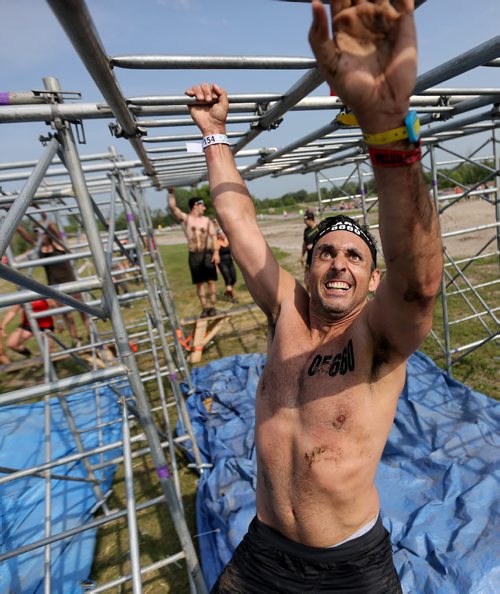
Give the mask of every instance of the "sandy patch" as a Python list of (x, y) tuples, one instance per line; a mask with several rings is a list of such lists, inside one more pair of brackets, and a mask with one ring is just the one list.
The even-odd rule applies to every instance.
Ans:
[[(483, 200), (476, 199), (461, 201), (445, 210), (440, 216), (441, 229), (445, 236), (444, 243), (450, 254), (454, 257), (469, 257), (480, 251), (490, 239), (495, 236), (496, 231), (494, 226), (485, 230), (484, 226), (495, 224), (495, 206)], [(264, 217), (260, 222), (261, 229), (271, 247), (277, 247), (300, 260), (304, 224), (300, 215), (289, 215), (285, 221), (281, 215)], [(158, 243), (164, 245), (181, 243), (185, 242), (184, 236), (181, 230), (177, 229), (160, 232), (157, 237)], [(446, 234), (451, 232), (460, 233), (446, 238)], [(493, 250), (495, 245), (493, 241), (487, 251)], [(376, 229), (374, 233), (378, 237)]]

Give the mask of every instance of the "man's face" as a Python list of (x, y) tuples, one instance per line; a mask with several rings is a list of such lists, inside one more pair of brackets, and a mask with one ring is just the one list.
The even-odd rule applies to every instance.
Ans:
[(343, 318), (363, 305), (370, 291), (375, 291), (379, 283), (380, 277), (380, 272), (377, 268), (372, 272), (372, 258), (369, 248), (363, 240), (353, 233), (348, 231), (335, 231), (327, 234), (318, 241), (314, 248), (311, 266), (306, 272), (306, 283), (310, 292), (312, 305), (318, 314), (325, 314), (336, 319)]
[(306, 218), (304, 218), (304, 222), (307, 227), (313, 227), (314, 225), (314, 220)]
[(205, 204), (203, 200), (198, 200), (194, 205), (194, 212), (199, 215), (203, 215), (206, 210), (206, 208)]

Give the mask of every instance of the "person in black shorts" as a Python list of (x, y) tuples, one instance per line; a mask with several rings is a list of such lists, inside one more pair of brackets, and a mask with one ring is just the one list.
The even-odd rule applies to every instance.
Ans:
[[(216, 238), (215, 227), (210, 218), (205, 215), (206, 207), (204, 201), (201, 197), (191, 197), (188, 203), (190, 211), (188, 215), (177, 207), (173, 186), (168, 189), (167, 203), (171, 212), (180, 223), (188, 242), (189, 255), (188, 261), (192, 279), (192, 283), (196, 285), (197, 294), (202, 307), (201, 317), (216, 316), (216, 283), (218, 279), (216, 266), (220, 263), (218, 243)], [(209, 299), (209, 304), (207, 304), (206, 291), (206, 286), (208, 287)]]
[(234, 295), (233, 289), (237, 279), (237, 275), (235, 266), (228, 240), (222, 229), (218, 228), (216, 234), (219, 247), (220, 262), (218, 267), (224, 279), (225, 285), (225, 290), (224, 297), (233, 304), (238, 302)]

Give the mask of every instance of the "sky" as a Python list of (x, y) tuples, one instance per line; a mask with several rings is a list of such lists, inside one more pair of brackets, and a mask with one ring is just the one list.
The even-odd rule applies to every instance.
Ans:
[[(113, 56), (128, 54), (242, 55), (313, 57), (306, 38), (310, 22), (310, 6), (306, 3), (269, 0), (87, 0), (87, 5), (107, 54)], [(0, 0), (0, 31), (3, 53), (0, 63), (0, 92), (17, 92), (43, 88), (42, 77), (53, 76), (59, 79), (63, 90), (82, 92), (82, 102), (103, 102), (102, 97), (45, 0)], [(500, 0), (428, 0), (415, 14), (419, 49), (419, 73), (423, 73), (469, 50), (499, 34)], [(227, 70), (167, 70), (145, 71), (116, 69), (115, 74), (125, 96), (156, 95), (180, 95), (192, 84), (205, 81), (216, 81), (231, 93), (283, 93), (302, 76), (303, 71)], [(0, 124), (0, 163), (37, 159), (43, 150), (38, 140), (39, 134), (47, 134), (48, 128), (44, 123)], [(246, 148), (282, 146), (330, 122), (336, 111), (288, 113), (277, 130), (262, 134)], [(84, 122), (87, 145), (79, 147), (81, 155), (102, 152), (112, 145), (127, 158), (136, 159), (135, 153), (127, 141), (113, 138), (108, 131), (109, 119)], [(315, 186), (313, 174), (258, 179), (249, 183), (250, 192), (258, 198), (273, 197), (304, 188), (311, 192)], [(500, 68), (480, 68), (441, 85), (465, 87), (500, 87)], [(194, 127), (152, 129), (152, 135), (194, 133)], [(151, 190), (147, 196), (152, 208), (164, 205), (164, 194)], [(328, 95), (328, 87), (324, 84), (313, 94)], [(246, 131), (247, 123), (229, 128), (233, 131)], [(463, 151), (473, 148), (473, 140), (467, 138)], [(16, 189), (14, 183), (1, 183), (6, 190)], [(247, 159), (242, 164), (254, 162)]]

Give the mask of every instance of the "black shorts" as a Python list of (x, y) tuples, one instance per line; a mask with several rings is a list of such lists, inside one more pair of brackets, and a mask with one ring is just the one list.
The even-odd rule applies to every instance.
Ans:
[(189, 252), (189, 260), (188, 260), (192, 278), (192, 284), (198, 284), (209, 281), (218, 281), (216, 266), (212, 263), (213, 252), (211, 249), (203, 252)]
[(363, 535), (333, 548), (319, 548), (306, 546), (292, 541), (255, 518), (251, 522), (248, 532), (236, 549), (232, 558), (219, 577), (210, 594), (299, 594), (306, 593), (381, 594), (402, 594), (400, 582), (393, 563), (389, 534), (379, 518), (373, 528)]
[(66, 283), (75, 281), (76, 279), (75, 275), (70, 263), (71, 262), (67, 262), (56, 263), (58, 264), (45, 265), (45, 268), (47, 276), (47, 284), (50, 285)]
[(225, 285), (233, 286), (236, 282), (236, 271), (234, 263), (231, 257), (225, 258), (221, 256), (219, 267), (221, 273), (224, 279)]
[(311, 249), (306, 249), (306, 266), (311, 267), (312, 262), (312, 258), (313, 248)]

